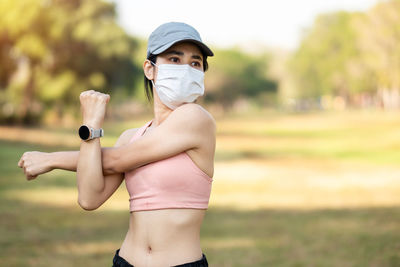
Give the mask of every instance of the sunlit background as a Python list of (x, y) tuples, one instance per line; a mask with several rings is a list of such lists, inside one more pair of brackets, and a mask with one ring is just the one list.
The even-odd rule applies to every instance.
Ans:
[(217, 143), (214, 180), (210, 204), (202, 229), (202, 248), (212, 266), (400, 266), (400, 1), (345, 0), (329, 1), (304, 0), (260, 1), (219, 1), (47, 0), (0, 0), (0, 266), (110, 266), (114, 251), (119, 248), (128, 229), (129, 197), (124, 185), (97, 211), (87, 212), (78, 208), (75, 174), (57, 170), (28, 183), (16, 163), (24, 151), (78, 150), (80, 141), (75, 132), (81, 122), (78, 96), (83, 90), (94, 89), (111, 94), (104, 127), (106, 135), (102, 140), (102, 146), (111, 146), (125, 129), (139, 127), (152, 118), (152, 105), (145, 99), (142, 66), (146, 53), (147, 37), (160, 24), (171, 21), (183, 21), (195, 27), (216, 55), (208, 59), (209, 69), (206, 73), (206, 95), (198, 101), (215, 117), (217, 124)]

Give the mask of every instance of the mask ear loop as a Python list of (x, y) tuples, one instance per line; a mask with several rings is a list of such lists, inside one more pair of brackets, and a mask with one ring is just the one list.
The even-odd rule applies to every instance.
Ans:
[[(154, 67), (158, 67), (158, 65), (154, 63), (150, 60), (149, 61)], [(151, 79), (151, 82), (153, 86), (153, 88), (156, 88), (155, 83), (153, 80), (154, 80), (154, 77), (152, 81)]]
[(153, 63), (153, 62), (149, 60), (150, 63), (155, 67), (160, 67), (155, 63)]

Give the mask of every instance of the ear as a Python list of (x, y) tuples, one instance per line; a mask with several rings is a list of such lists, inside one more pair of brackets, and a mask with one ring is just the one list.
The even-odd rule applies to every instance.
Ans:
[(148, 78), (146, 79), (153, 80), (154, 78), (154, 68), (150, 61), (147, 59), (146, 59), (143, 64), (144, 75)]

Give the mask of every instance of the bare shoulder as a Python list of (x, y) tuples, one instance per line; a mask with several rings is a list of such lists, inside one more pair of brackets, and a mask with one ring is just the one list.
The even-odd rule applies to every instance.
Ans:
[(115, 145), (116, 147), (121, 146), (127, 144), (134, 135), (138, 129), (139, 128), (131, 128), (133, 129), (128, 129), (123, 132), (119, 137)]
[(201, 106), (197, 104), (193, 103), (189, 103), (182, 105), (173, 111), (174, 116), (178, 120), (186, 125), (191, 125), (197, 128), (205, 129), (209, 129), (215, 132), (216, 125), (215, 121), (212, 115), (205, 109)]

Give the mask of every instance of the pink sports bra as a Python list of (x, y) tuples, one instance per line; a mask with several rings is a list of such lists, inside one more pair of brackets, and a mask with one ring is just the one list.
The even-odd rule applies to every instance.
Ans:
[[(130, 211), (137, 211), (176, 208), (207, 209), (211, 192), (212, 178), (203, 172), (192, 160), (185, 151), (169, 158), (147, 164), (131, 171), (125, 173), (125, 183), (130, 196)], [(145, 125), (137, 130), (137, 131), (130, 141), (130, 143), (141, 137), (152, 121)]]

